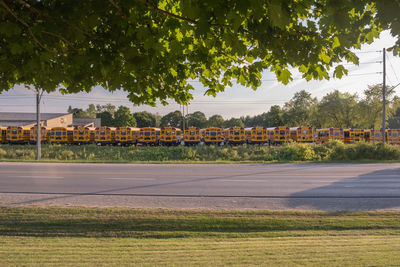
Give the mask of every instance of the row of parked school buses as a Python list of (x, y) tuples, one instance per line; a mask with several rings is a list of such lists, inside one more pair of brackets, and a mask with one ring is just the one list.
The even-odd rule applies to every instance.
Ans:
[[(96, 128), (91, 128), (79, 126), (72, 128), (57, 127), (53, 128), (41, 127), (41, 141), (45, 143), (68, 144), (82, 145), (86, 144), (109, 145), (176, 145), (180, 144), (189, 145), (196, 145), (201, 143), (210, 144), (266, 144), (275, 145), (289, 142), (312, 143), (323, 143), (333, 140), (339, 140), (345, 143), (354, 143), (362, 141), (369, 142), (382, 142), (382, 131), (371, 129), (340, 129), (338, 128), (314, 129), (310, 127), (295, 127), (291, 128), (283, 126), (270, 128), (260, 127), (247, 128), (237, 127), (226, 129), (211, 127), (204, 129), (200, 129), (196, 127), (189, 127), (182, 131), (181, 129), (172, 127), (157, 128), (149, 127), (140, 128), (126, 127), (118, 127), (116, 128), (104, 126)], [(37, 137), (37, 127), (27, 128), (15, 126), (0, 127), (0, 143), (19, 144), (36, 143)], [(400, 144), (400, 129), (387, 129), (385, 132), (386, 141), (391, 144)]]

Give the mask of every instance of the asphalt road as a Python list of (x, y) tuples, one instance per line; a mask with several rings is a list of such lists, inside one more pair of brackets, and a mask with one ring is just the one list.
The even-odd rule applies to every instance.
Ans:
[(400, 164), (192, 164), (104, 164), (4, 163), (0, 164), (0, 205), (46, 205), (113, 206), (184, 208), (239, 209), (272, 209), (343, 210), (400, 210)]

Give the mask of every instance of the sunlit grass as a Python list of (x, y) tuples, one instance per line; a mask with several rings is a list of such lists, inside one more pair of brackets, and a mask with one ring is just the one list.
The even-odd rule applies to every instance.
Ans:
[(6, 266), (71, 265), (95, 265), (186, 266), (190, 265), (203, 266), (283, 265), (342, 266), (368, 265), (377, 266), (399, 265), (400, 261), (400, 212), (354, 212), (243, 211), (178, 210), (114, 208), (110, 209), (90, 208), (76, 208), (4, 207), (0, 210), (0, 265)]

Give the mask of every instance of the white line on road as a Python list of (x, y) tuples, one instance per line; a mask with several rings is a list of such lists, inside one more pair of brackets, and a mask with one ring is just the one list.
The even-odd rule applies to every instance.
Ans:
[(157, 179), (149, 178), (120, 178), (116, 177), (118, 178), (102, 178), (104, 179), (119, 180), (131, 180), (146, 181), (155, 180)]
[(219, 179), (214, 181), (218, 181), (231, 182), (270, 182), (270, 181), (266, 179), (262, 180), (253, 180), (249, 179), (245, 180), (231, 179)]
[(9, 176), (12, 178), (26, 178), (41, 179), (62, 179), (65, 177), (57, 176)]

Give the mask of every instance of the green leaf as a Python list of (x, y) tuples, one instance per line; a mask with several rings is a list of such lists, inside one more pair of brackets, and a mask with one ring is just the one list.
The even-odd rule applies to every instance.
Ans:
[(176, 70), (173, 68), (171, 68), (169, 69), (172, 76), (177, 77), (177, 73), (178, 74)]
[(338, 47), (340, 47), (340, 42), (338, 38), (338, 37), (335, 36), (333, 39), (334, 40), (332, 45), (332, 49), (334, 49)]
[(372, 28), (366, 35), (366, 37), (365, 35), (368, 44), (374, 43), (373, 42), (375, 38), (379, 38), (379, 32), (375, 29), (377, 28)]
[(292, 80), (291, 74), (289, 70), (285, 69), (283, 70), (281, 70), (276, 72), (277, 78), (277, 80), (281, 82), (286, 85), (287, 84)]
[(272, 25), (280, 28), (284, 28), (289, 22), (289, 18), (284, 9), (282, 9), (282, 5), (280, 1), (274, 1), (274, 3), (272, 3), (268, 6), (269, 10), (268, 14), (271, 21)]
[(333, 76), (339, 78), (339, 79), (343, 77), (343, 75), (347, 75), (348, 74), (348, 70), (343, 67), (345, 66), (341, 65), (337, 65), (339, 66), (336, 66)]

